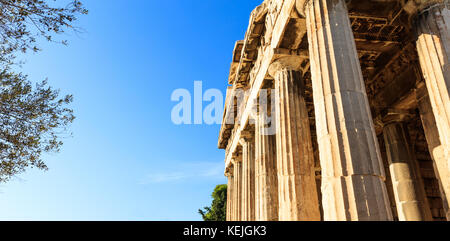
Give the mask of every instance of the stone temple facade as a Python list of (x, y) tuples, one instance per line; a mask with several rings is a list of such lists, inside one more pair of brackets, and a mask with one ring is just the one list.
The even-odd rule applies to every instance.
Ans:
[(244, 40), (235, 42), (224, 114), (218, 144), (219, 148), (226, 150), (225, 171), (228, 181), (227, 220), (235, 221), (314, 220), (449, 220), (450, 176), (450, 0), (266, 0), (251, 13), (249, 25)]

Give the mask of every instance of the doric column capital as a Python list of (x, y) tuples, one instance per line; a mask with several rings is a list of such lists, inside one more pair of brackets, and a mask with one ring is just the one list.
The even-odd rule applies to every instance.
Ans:
[(276, 73), (280, 71), (285, 70), (299, 71), (301, 68), (301, 57), (299, 56), (286, 56), (288, 57), (283, 57), (275, 60), (272, 64), (270, 64), (268, 71), (269, 71), (269, 75), (275, 78)]
[(253, 142), (255, 137), (255, 135), (253, 134), (255, 134), (253, 130), (243, 130), (241, 133), (241, 137), (239, 141), (241, 145), (243, 145), (249, 142)]
[(304, 18), (306, 17), (305, 11), (306, 5), (309, 1), (310, 0), (296, 0), (296, 9), (300, 16)]
[(233, 177), (234, 167), (235, 166), (232, 165), (228, 166), (225, 170), (225, 176), (228, 177)]
[(411, 111), (407, 110), (397, 109), (388, 109), (383, 113), (382, 114), (382, 120), (383, 126), (385, 126), (394, 123), (404, 122), (414, 117), (414, 115)]
[(237, 150), (233, 153), (231, 162), (233, 163), (231, 164), (235, 164), (242, 161), (242, 148), (237, 148)]

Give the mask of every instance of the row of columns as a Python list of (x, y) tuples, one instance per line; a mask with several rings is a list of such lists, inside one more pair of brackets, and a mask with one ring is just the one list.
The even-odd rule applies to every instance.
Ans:
[[(385, 183), (386, 178), (375, 131), (347, 9), (345, 0), (309, 0), (305, 8), (309, 47), (318, 146), (322, 173), (321, 195), (322, 194), (323, 220), (393, 220)], [(230, 188), (227, 220), (320, 220), (319, 200), (315, 182), (314, 163), (309, 120), (304, 97), (304, 87), (299, 58), (291, 56), (273, 61), (268, 72), (274, 78), (277, 103), (275, 115), (276, 135), (268, 135), (264, 115), (257, 115), (254, 135), (244, 136), (241, 141), (242, 153), (233, 159), (232, 171), (228, 172)], [(448, 200), (450, 192), (450, 161), (449, 157), (450, 143), (450, 102), (449, 97), (450, 75), (449, 60), (450, 42), (449, 29), (450, 15), (448, 6), (441, 4), (428, 9), (417, 20), (418, 37), (417, 46), (429, 96), (418, 101), (424, 127), (437, 172), (440, 178), (443, 197)], [(383, 134), (385, 141), (399, 220), (431, 220), (423, 184), (419, 176), (417, 164), (411, 151), (403, 120), (394, 120), (384, 126)], [(435, 123), (432, 127), (428, 126), (433, 118)], [(432, 113), (427, 110), (427, 103), (432, 109)]]

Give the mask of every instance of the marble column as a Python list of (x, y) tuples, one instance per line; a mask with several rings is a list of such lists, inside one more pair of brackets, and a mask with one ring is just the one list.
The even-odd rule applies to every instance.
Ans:
[(441, 193), (441, 197), (443, 201), (443, 206), (446, 213), (447, 220), (450, 220), (450, 210), (449, 206), (450, 194), (450, 170), (447, 166), (447, 160), (444, 155), (443, 145), (441, 145), (439, 134), (434, 116), (432, 110), (431, 104), (426, 88), (422, 87), (417, 89), (416, 93), (419, 111), (428, 146), (429, 152), (432, 158), (436, 176), (439, 182), (440, 189)]
[(227, 198), (226, 217), (226, 221), (232, 221), (233, 219), (232, 213), (233, 207), (232, 208), (233, 202), (233, 190), (234, 182), (233, 171), (233, 167), (230, 167), (226, 175), (227, 175), (228, 180), (227, 189)]
[(436, 4), (424, 10), (419, 14), (416, 22), (417, 40), (417, 47), (420, 63), (427, 88), (439, 135), (444, 157), (446, 160), (446, 169), (450, 170), (450, 96), (449, 98), (450, 89), (450, 3), (446, 3)]
[(234, 170), (233, 175), (234, 173), (234, 200), (233, 204), (234, 210), (234, 216), (233, 221), (241, 221), (242, 219), (242, 192), (242, 173), (243, 175), (242, 168), (242, 161), (239, 159), (235, 159), (234, 166)]
[(226, 173), (225, 176), (226, 176), (228, 180), (227, 181), (227, 188), (226, 205), (226, 221), (230, 221), (229, 213), (230, 203), (229, 199), (230, 197), (230, 185), (231, 179), (228, 173)]
[(247, 134), (247, 136), (241, 139), (242, 151), (242, 166), (243, 170), (242, 183), (242, 193), (243, 203), (241, 221), (255, 221), (255, 146), (253, 133), (245, 132), (243, 135)]
[(255, 165), (256, 185), (255, 194), (256, 198), (255, 202), (256, 210), (256, 221), (278, 221), (278, 188), (276, 154), (276, 142), (275, 135), (269, 135), (265, 119), (266, 113), (260, 113), (257, 117), (255, 126), (256, 166)]
[(315, 180), (314, 159), (311, 140), (309, 120), (304, 97), (304, 86), (300, 71), (298, 72), (300, 61), (298, 57), (284, 57), (271, 64), (269, 68), (269, 74), (274, 78), (277, 103), (276, 114), (276, 134), (277, 156), (279, 220), (283, 221), (300, 220), (320, 220), (320, 214), (317, 190)]
[(236, 172), (237, 168), (235, 164), (234, 159), (232, 163), (233, 173), (233, 181), (232, 186), (233, 184), (232, 202), (232, 206), (231, 215), (232, 215), (231, 220), (233, 221), (237, 221), (237, 205), (238, 207), (237, 200), (237, 194), (238, 190), (237, 187), (238, 187), (237, 183)]
[(392, 220), (392, 215), (385, 183), (385, 175), (365, 88), (345, 0), (309, 0), (305, 6), (306, 22), (308, 38), (316, 122), (316, 127), (322, 173), (322, 201), (325, 220)]
[(432, 221), (431, 211), (428, 204), (423, 184), (419, 174), (418, 165), (411, 150), (406, 127), (404, 123), (400, 121), (394, 121), (386, 124), (383, 128), (383, 133), (389, 165), (394, 194), (399, 221)]

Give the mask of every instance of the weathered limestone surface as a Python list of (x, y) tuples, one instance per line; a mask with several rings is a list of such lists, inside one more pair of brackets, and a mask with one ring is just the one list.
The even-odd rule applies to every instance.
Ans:
[(256, 221), (278, 221), (278, 180), (277, 173), (276, 150), (276, 140), (275, 135), (269, 135), (265, 122), (265, 117), (264, 113), (260, 113), (256, 119), (255, 140), (256, 138), (256, 165), (255, 169), (256, 181), (256, 198), (255, 202), (256, 208)]
[(347, 9), (344, 0), (310, 0), (306, 7), (306, 11), (314, 102), (316, 117), (316, 127), (322, 171), (322, 188), (324, 220), (393, 220), (384, 181), (385, 177), (368, 101), (363, 80)]
[[(218, 147), (225, 150), (226, 173), (230, 184), (227, 220), (340, 220), (393, 220), (392, 211), (396, 220), (442, 220), (449, 219), (450, 170), (449, 77), (449, 12), (450, 0), (363, 0), (359, 1), (333, 0), (261, 0), (262, 4), (252, 11), (248, 28), (244, 40), (237, 42), (233, 51), (224, 116), (224, 123), (220, 131)], [(255, 105), (260, 98), (261, 89), (274, 88), (273, 96), (278, 96), (277, 109), (272, 111), (277, 129), (275, 136), (266, 135), (263, 120), (259, 118), (253, 123)], [(401, 120), (408, 128), (385, 116), (391, 110), (398, 110), (409, 118)], [(248, 90), (241, 102), (232, 96), (244, 89)], [(378, 141), (386, 151), (386, 159), (382, 162)], [(321, 190), (314, 189), (316, 181), (321, 183)], [(317, 135), (310, 136), (313, 129)], [(386, 181), (385, 169), (389, 175)]]
[(426, 88), (419, 88), (417, 91), (418, 106), (424, 130), (428, 145), (428, 148), (434, 163), (435, 172), (439, 181), (441, 196), (443, 200), (443, 205), (446, 215), (447, 219), (450, 220), (450, 210), (449, 206), (450, 194), (450, 169), (447, 168), (447, 160), (445, 157), (443, 147), (441, 144), (438, 131), (432, 109), (430, 100), (426, 92)]
[(242, 175), (243, 173), (242, 168), (242, 164), (241, 160), (237, 159), (239, 160), (235, 160), (234, 165), (234, 188), (235, 192), (234, 199), (234, 215), (233, 221), (238, 221), (242, 220), (242, 193), (243, 195), (242, 188)]
[(232, 203), (234, 180), (233, 176), (232, 171), (229, 171), (227, 175), (228, 180), (227, 191), (227, 199), (226, 206), (227, 204), (226, 211), (226, 221), (232, 221), (233, 219), (232, 214), (233, 206), (232, 208), (233, 202)]
[(406, 126), (401, 122), (392, 122), (385, 125), (383, 132), (393, 187), (394, 195), (396, 202), (398, 216), (400, 221), (432, 221), (432, 217), (430, 209), (426, 199), (425, 191), (419, 173), (418, 167), (411, 150), (408, 140)]
[(242, 194), (242, 212), (241, 221), (255, 221), (255, 157), (255, 149), (254, 138), (246, 137), (241, 140), (242, 146), (242, 152), (243, 156), (242, 169), (243, 169)]
[(275, 93), (277, 101), (276, 116), (276, 129), (277, 160), (279, 203), (279, 220), (320, 220), (320, 215), (317, 191), (315, 184), (314, 159), (312, 147), (308, 115), (303, 95), (304, 88), (300, 72), (297, 71), (299, 63), (297, 57), (286, 57), (276, 61), (270, 66), (269, 71), (275, 82)]
[(436, 122), (444, 157), (447, 161), (447, 170), (450, 170), (450, 77), (450, 4), (448, 0), (444, 3), (434, 5), (424, 10), (419, 16), (417, 22), (417, 32), (418, 36), (417, 43), (417, 48), (421, 66)]

